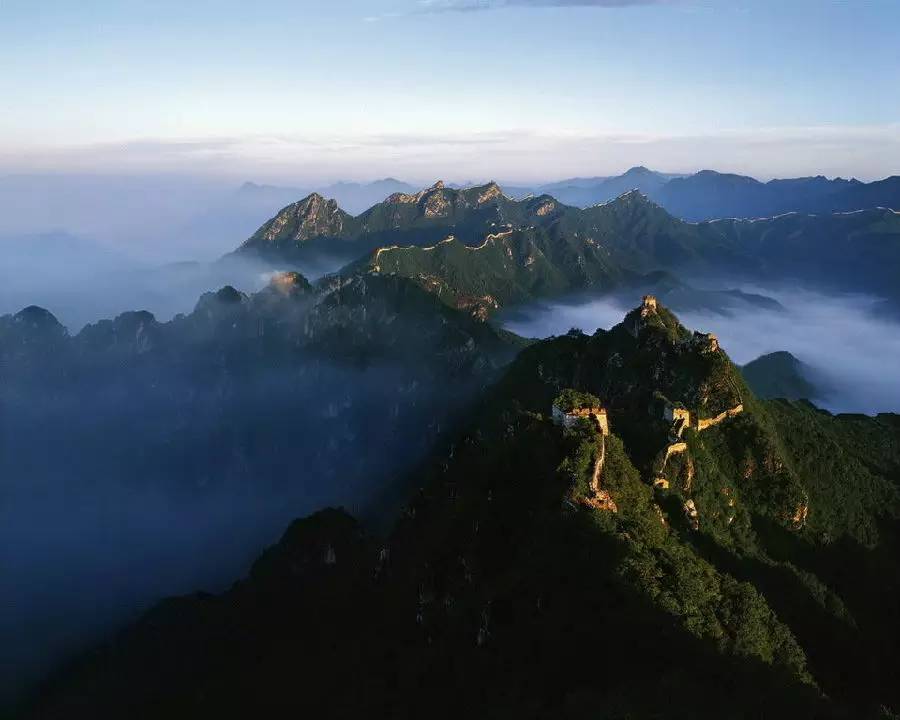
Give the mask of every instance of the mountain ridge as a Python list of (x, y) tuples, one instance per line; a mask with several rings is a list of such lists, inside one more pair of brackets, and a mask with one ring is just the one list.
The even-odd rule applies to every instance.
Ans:
[[(895, 417), (832, 416), (802, 404), (757, 401), (713, 336), (691, 332), (650, 296), (618, 325), (591, 335), (575, 332), (531, 345), (520, 354), (455, 434), (406, 479), (411, 499), (388, 536), (373, 536), (342, 510), (325, 510), (291, 524), (279, 542), (261, 555), (246, 578), (221, 595), (195, 595), (165, 601), (108, 643), (66, 668), (45, 685), (26, 717), (114, 717), (124, 706), (146, 715), (172, 711), (232, 715), (260, 709), (315, 707), (327, 717), (348, 717), (364, 710), (401, 717), (432, 715), (595, 717), (599, 710), (634, 717), (754, 717), (771, 713), (830, 718), (873, 716), (896, 703), (896, 646), (878, 642), (892, 621), (880, 589), (898, 587), (895, 548), (900, 470), (900, 421)], [(583, 419), (562, 420), (574, 405), (589, 404)], [(878, 552), (869, 563), (842, 564), (864, 551)]]
[[(495, 182), (458, 191), (440, 182), (413, 195), (396, 194), (357, 216), (351, 216), (317, 194), (285, 208), (242, 245), (235, 253), (260, 257), (274, 262), (301, 263), (320, 254), (340, 256), (346, 262), (339, 275), (368, 270), (401, 273), (449, 297), (489, 298), (487, 305), (515, 303), (592, 288), (606, 293), (632, 278), (659, 271), (728, 276), (750, 281), (803, 281), (818, 287), (875, 293), (890, 299), (898, 292), (892, 268), (900, 262), (900, 213), (880, 208), (822, 215), (786, 214), (764, 219), (725, 219), (695, 223), (677, 219), (639, 190), (629, 190), (612, 200), (582, 209), (567, 205), (548, 195), (513, 200)], [(477, 253), (449, 252), (454, 242)]]

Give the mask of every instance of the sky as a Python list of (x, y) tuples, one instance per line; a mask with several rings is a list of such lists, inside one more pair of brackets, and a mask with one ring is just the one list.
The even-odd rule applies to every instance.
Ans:
[(411, 181), (486, 179), (526, 182), (617, 173), (640, 163), (668, 173), (709, 168), (750, 174), (763, 178), (818, 174), (873, 179), (900, 173), (900, 3), (892, 0), (353, 0), (191, 0), (0, 0), (0, 173), (88, 172), (107, 173), (174, 173), (293, 183), (395, 176)]

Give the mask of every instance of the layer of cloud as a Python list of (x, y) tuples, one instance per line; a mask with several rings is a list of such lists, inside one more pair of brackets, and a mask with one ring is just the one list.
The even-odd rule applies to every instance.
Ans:
[[(782, 350), (789, 351), (814, 370), (816, 383), (823, 389), (823, 396), (815, 399), (818, 404), (834, 412), (895, 412), (900, 405), (900, 381), (895, 366), (900, 350), (900, 325), (877, 317), (872, 311), (876, 298), (848, 295), (828, 295), (792, 287), (750, 287), (741, 288), (777, 299), (788, 311), (778, 312), (756, 309), (739, 309), (728, 315), (698, 311), (676, 311), (683, 324), (689, 328), (716, 333), (733, 362), (744, 364), (764, 354)], [(606, 329), (618, 323), (629, 308), (619, 299), (601, 298), (574, 304), (552, 303), (524, 309), (506, 324), (509, 329), (526, 336), (539, 337), (565, 333), (570, 327), (578, 327), (590, 333), (599, 327)], [(709, 287), (730, 288), (734, 285), (714, 283)]]
[(752, 175), (761, 179), (807, 175), (852, 176), (869, 181), (900, 173), (900, 124), (857, 126), (773, 127), (687, 135), (634, 133), (554, 133), (520, 129), (486, 132), (428, 133), (363, 133), (355, 135), (263, 135), (217, 138), (143, 140), (131, 142), (64, 147), (0, 148), (0, 173), (30, 172), (179, 173), (292, 184), (392, 176), (416, 183), (445, 179), (481, 179), (502, 178), (521, 183), (544, 182), (558, 178), (614, 174), (642, 164), (664, 172), (689, 172), (707, 168)]

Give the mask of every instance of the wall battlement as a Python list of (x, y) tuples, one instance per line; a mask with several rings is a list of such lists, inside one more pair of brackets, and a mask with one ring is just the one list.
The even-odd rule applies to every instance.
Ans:
[(591, 419), (596, 423), (599, 433), (603, 436), (608, 436), (610, 431), (607, 412), (605, 408), (600, 407), (580, 408), (565, 411), (558, 406), (554, 404), (552, 411), (553, 420), (557, 424), (567, 428), (572, 428), (581, 418)]

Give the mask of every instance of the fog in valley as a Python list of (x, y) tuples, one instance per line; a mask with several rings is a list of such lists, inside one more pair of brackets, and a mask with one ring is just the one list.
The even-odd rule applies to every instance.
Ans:
[[(229, 285), (245, 293), (256, 292), (267, 283), (273, 272), (288, 269), (248, 258), (231, 255), (213, 261), (193, 260), (160, 264), (139, 260), (105, 249), (92, 242), (63, 233), (50, 233), (38, 235), (0, 239), (0, 257), (4, 271), (4, 281), (0, 287), (0, 315), (16, 312), (32, 304), (47, 309), (75, 335), (85, 324), (104, 318), (111, 318), (130, 310), (148, 310), (160, 321), (168, 320), (178, 313), (189, 313), (204, 292)], [(349, 258), (338, 256), (328, 257), (322, 256), (296, 268), (312, 281), (343, 266)]]
[[(284, 301), (292, 317), (273, 316), (264, 336), (258, 330), (259, 317), (244, 310), (246, 303), (201, 294), (228, 281), (248, 291), (266, 284), (273, 268), (250, 264), (204, 265), (146, 273), (120, 270), (118, 257), (104, 258), (107, 285), (76, 269), (66, 278), (65, 263), (47, 263), (48, 270), (19, 285), (8, 313), (32, 303), (49, 306), (69, 328), (68, 333), (39, 311), (28, 311), (21, 340), (15, 323), (7, 325), (8, 343), (0, 342), (0, 493), (0, 576), (11, 580), (0, 585), (0, 665), (14, 670), (0, 674), (0, 705), (12, 699), (72, 653), (77, 653), (167, 595), (220, 590), (244, 574), (263, 548), (277, 540), (291, 520), (327, 506), (340, 506), (373, 521), (392, 515), (406, 492), (396, 490), (475, 390), (465, 379), (447, 388), (433, 380), (430, 365), (390, 356), (363, 362), (333, 352), (327, 335), (319, 346), (299, 348), (293, 334), (302, 333), (311, 300)], [(201, 309), (164, 327), (142, 313), (130, 313), (114, 322), (96, 323), (128, 308), (151, 308), (163, 321), (174, 312), (189, 312)], [(55, 283), (75, 279), (64, 297)], [(22, 262), (22, 257), (3, 255), (7, 267)], [(95, 324), (76, 336), (88, 320)]]
[[(16, 669), (0, 676), (0, 705), (49, 669), (169, 594), (218, 590), (245, 573), (262, 548), (276, 540), (290, 520), (329, 505), (343, 505), (361, 515), (396, 512), (401, 493), (390, 496), (476, 393), (475, 383), (445, 382), (432, 374), (427, 357), (362, 364), (335, 361), (326, 350), (299, 352), (290, 342), (268, 355), (264, 340), (231, 339), (232, 323), (204, 312), (168, 338), (146, 318), (130, 318), (131, 341), (156, 343), (152, 352), (136, 351), (137, 360), (92, 348), (67, 344), (86, 324), (134, 310), (148, 310), (160, 323), (193, 311), (201, 295), (229, 284), (247, 294), (263, 288), (278, 267), (246, 258), (224, 257), (282, 206), (303, 196), (300, 189), (150, 179), (0, 178), (0, 317), (34, 304), (50, 311), (67, 329), (67, 337), (50, 337), (46, 350), (0, 369), (0, 576), (11, 581), (0, 583), (0, 666)], [(812, 368), (824, 395), (813, 400), (832, 411), (873, 413), (900, 409), (900, 327), (876, 315), (877, 297), (837, 296), (786, 288), (742, 288), (775, 299), (781, 304), (736, 304), (722, 312), (672, 305), (687, 328), (716, 332), (731, 358), (740, 365), (768, 352), (787, 349)], [(545, 337), (577, 327), (587, 331), (614, 326), (640, 299), (636, 296), (549, 303), (524, 308), (502, 319), (507, 328), (526, 337)], [(337, 269), (352, 258), (323, 256), (298, 269), (311, 281)], [(363, 192), (343, 183), (353, 211), (391, 189), (382, 183)]]
[(305, 357), (292, 368), (263, 370), (237, 366), (224, 373), (213, 356), (209, 361), (168, 363), (121, 373), (105, 368), (66, 383), (28, 387), (26, 382), (2, 391), (0, 458), (3, 500), (0, 504), (0, 574), (11, 581), (0, 584), (0, 665), (17, 671), (2, 674), (0, 698), (7, 699), (71, 652), (79, 650), (166, 595), (217, 590), (245, 574), (262, 549), (277, 540), (291, 520), (327, 506), (343, 506), (356, 515), (376, 519), (397, 512), (396, 487), (431, 447), (452, 409), (469, 391), (457, 385), (452, 398), (399, 364), (383, 364), (362, 368)]
[[(267, 186), (228, 180), (168, 176), (14, 175), (0, 178), (0, 316), (33, 304), (50, 310), (74, 335), (87, 323), (132, 310), (149, 310), (161, 321), (192, 310), (201, 293), (229, 284), (244, 292), (254, 292), (265, 284), (272, 271), (284, 269), (228, 255), (280, 209), (311, 192), (305, 188)], [(350, 257), (322, 257), (299, 268), (311, 280), (341, 267)], [(334, 188), (343, 193), (355, 208), (389, 188), (357, 186), (346, 183)]]
[[(454, 404), (397, 363), (360, 367), (305, 353), (286, 371), (257, 365), (234, 349), (209, 347), (201, 331), (150, 361), (114, 365), (107, 357), (91, 372), (89, 359), (80, 367), (69, 357), (45, 368), (0, 363), (0, 575), (10, 581), (0, 584), (0, 666), (16, 670), (0, 674), (0, 706), (50, 668), (166, 595), (216, 589), (244, 574), (263, 548), (278, 539), (290, 520), (329, 505), (344, 505), (359, 515), (384, 506), (384, 494), (432, 444), (445, 409)], [(194, 310), (202, 294), (230, 285), (245, 293), (257, 292), (283, 267), (228, 255), (281, 208), (304, 197), (312, 189), (256, 185), (218, 177), (62, 175), (0, 176), (0, 317), (34, 305), (48, 310), (74, 338), (85, 325), (132, 311), (150, 311), (160, 323)], [(358, 212), (395, 190), (392, 183), (334, 186), (349, 210)], [(311, 281), (344, 265), (350, 258), (323, 255), (298, 268)], [(67, 356), (61, 345), (48, 345), (47, 363)]]
[[(900, 405), (900, 324), (885, 319), (875, 311), (881, 299), (859, 295), (826, 295), (816, 291), (782, 287), (741, 287), (744, 291), (766, 296), (778, 301), (783, 308), (733, 307), (719, 311), (682, 308), (675, 302), (670, 307), (688, 329), (716, 333), (723, 347), (735, 363), (743, 365), (766, 353), (787, 350), (812, 369), (812, 383), (822, 390), (822, 396), (812, 400), (833, 412), (857, 412), (862, 413), (895, 412)], [(539, 304), (518, 310), (504, 321), (508, 329), (528, 337), (544, 337), (564, 333), (574, 327), (590, 333), (599, 328), (607, 329), (621, 321), (625, 313), (639, 303), (640, 298), (618, 297)]]

